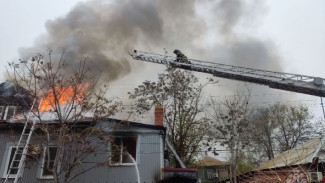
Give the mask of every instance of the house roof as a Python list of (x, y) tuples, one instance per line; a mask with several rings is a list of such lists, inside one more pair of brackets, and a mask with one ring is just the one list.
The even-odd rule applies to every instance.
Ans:
[(282, 153), (273, 159), (266, 162), (257, 168), (256, 170), (260, 170), (277, 168), (289, 166), (299, 165), (309, 163), (311, 163), (314, 157), (320, 157), (320, 161), (324, 154), (325, 148), (324, 144), (325, 138), (325, 134), (324, 134), (309, 141), (297, 147)]
[[(119, 119), (107, 118), (107, 120), (103, 121), (102, 124), (107, 123), (107, 124), (111, 123), (115, 123), (120, 125), (121, 128), (130, 127), (136, 127), (150, 129), (157, 130), (166, 131), (166, 128), (162, 126), (153, 125), (140, 123), (122, 120)], [(0, 129), (5, 129), (10, 128), (14, 129), (17, 128), (23, 128), (24, 124), (25, 121), (18, 121), (14, 123), (13, 122), (1, 121), (0, 124)], [(90, 120), (84, 120), (73, 123), (69, 123), (69, 122), (63, 124), (66, 125), (70, 125), (72, 124), (76, 126), (74, 127), (87, 127), (96, 125), (96, 123)], [(58, 125), (58, 122), (56, 121), (49, 121), (48, 124), (54, 125)]]
[(3, 106), (10, 106), (17, 105), (21, 107), (21, 109), (28, 109), (30, 105), (31, 105), (33, 100), (28, 93), (27, 90), (22, 87), (18, 85), (13, 84), (11, 81), (7, 81), (0, 84), (0, 105)]
[(228, 165), (228, 163), (226, 162), (221, 161), (216, 159), (209, 156), (204, 156), (206, 157), (202, 157), (204, 158), (198, 162), (198, 165), (203, 166), (213, 166), (224, 165)]
[(108, 117), (107, 122), (116, 123), (122, 123), (126, 125), (124, 126), (131, 126), (143, 128), (155, 129), (156, 130), (161, 130), (165, 131), (166, 129), (165, 127), (157, 125), (146, 124), (142, 123), (128, 121), (117, 119), (109, 118)]

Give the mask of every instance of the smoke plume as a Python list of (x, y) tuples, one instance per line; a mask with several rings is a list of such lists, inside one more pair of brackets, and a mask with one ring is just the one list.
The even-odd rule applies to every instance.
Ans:
[[(36, 53), (49, 49), (53, 50), (57, 57), (65, 50), (64, 60), (72, 69), (82, 60), (86, 59), (87, 65), (92, 72), (103, 72), (105, 79), (112, 81), (119, 80), (123, 77), (129, 77), (131, 82), (136, 78), (129, 74), (143, 69), (144, 64), (139, 62), (134, 64), (127, 52), (135, 49), (153, 52), (167, 48), (171, 53), (173, 49), (180, 49), (190, 58), (200, 59), (241, 66), (270, 70), (281, 71), (280, 58), (272, 41), (259, 39), (248, 32), (256, 27), (264, 9), (263, 1), (249, 0), (221, 0), (217, 1), (201, 0), (190, 1), (184, 0), (139, 0), (135, 1), (123, 0), (114, 0), (109, 2), (101, 0), (92, 0), (84, 2), (80, 2), (66, 15), (46, 22), (46, 33), (38, 38), (34, 46), (20, 50), (21, 57), (27, 58)], [(137, 78), (141, 79), (141, 73), (137, 72)], [(157, 75), (151, 68), (152, 75)], [(124, 85), (131, 84), (124, 80)]]
[(88, 67), (95, 72), (102, 71), (105, 75), (106, 79), (115, 80), (124, 75), (128, 74), (131, 70), (126, 50), (133, 47), (140, 35), (145, 35), (146, 40), (155, 41), (160, 39), (162, 31), (162, 21), (152, 1), (118, 1), (111, 3), (106, 3), (103, 1), (89, 1), (77, 4), (66, 16), (52, 20), (46, 21), (46, 27), (47, 33), (37, 40), (35, 46), (28, 48), (23, 48), (20, 52), (22, 57), (27, 58), (38, 52), (43, 52), (47, 49), (53, 50), (54, 56), (58, 57), (65, 50), (64, 59), (72, 69), (80, 62), (78, 61), (86, 59)]

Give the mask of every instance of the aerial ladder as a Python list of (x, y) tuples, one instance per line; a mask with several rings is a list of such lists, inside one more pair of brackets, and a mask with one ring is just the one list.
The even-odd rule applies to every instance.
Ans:
[(166, 50), (164, 55), (145, 52), (134, 50), (134, 52), (129, 54), (134, 58), (132, 59), (143, 61), (160, 64), (169, 65), (173, 67), (187, 70), (194, 71), (211, 74), (214, 76), (223, 78), (236, 80), (264, 85), (266, 85), (272, 88), (289, 91), (306, 94), (322, 97), (325, 97), (325, 93), (324, 78), (295, 74), (262, 70), (237, 66), (223, 64), (211, 62), (189, 59), (185, 62), (177, 61), (176, 57), (168, 56), (166, 54)]

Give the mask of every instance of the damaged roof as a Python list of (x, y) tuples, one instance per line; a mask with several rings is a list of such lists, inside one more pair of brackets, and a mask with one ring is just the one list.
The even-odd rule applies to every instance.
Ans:
[(325, 138), (325, 134), (319, 136), (304, 143), (297, 147), (282, 153), (273, 159), (266, 162), (257, 168), (256, 170), (260, 170), (277, 168), (289, 166), (299, 165), (309, 163), (311, 163), (314, 157), (318, 157), (320, 161), (324, 161), (325, 159), (325, 148), (324, 144)]
[[(110, 118), (108, 118), (104, 121), (97, 122), (90, 120), (82, 120), (75, 122), (67, 122), (63, 124), (66, 125), (75, 125), (75, 127), (81, 127), (83, 128), (93, 126), (97, 126), (97, 127), (105, 129), (105, 128), (114, 130), (123, 131), (129, 132), (131, 130), (128, 128), (137, 129), (141, 129), (141, 128), (145, 129), (158, 130), (164, 132), (165, 135), (166, 131), (166, 128), (162, 126), (147, 124), (140, 123), (123, 120)], [(24, 127), (24, 125), (25, 121), (19, 121), (13, 122), (4, 121), (0, 122), (0, 129), (9, 129), (7, 128), (14, 129), (19, 129)], [(52, 121), (46, 121), (47, 124), (55, 125), (59, 125), (58, 121), (54, 120)], [(112, 126), (110, 125), (114, 125), (114, 127)]]

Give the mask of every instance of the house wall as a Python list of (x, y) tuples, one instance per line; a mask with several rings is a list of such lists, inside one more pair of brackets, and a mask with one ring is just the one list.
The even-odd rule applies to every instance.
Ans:
[(217, 179), (214, 177), (213, 176), (217, 171), (217, 166), (202, 166), (200, 167), (199, 168), (197, 174), (198, 178), (200, 179), (202, 183), (211, 183), (216, 182)]
[[(201, 179), (202, 183), (219, 182), (225, 180), (229, 178), (229, 166), (227, 165), (216, 165), (214, 166), (203, 166), (199, 167), (198, 172), (197, 174), (199, 179)], [(211, 173), (212, 175), (213, 173), (217, 173), (218, 175), (218, 177), (211, 177)], [(210, 174), (210, 179), (208, 175), (208, 174)]]
[(221, 166), (217, 166), (218, 176), (218, 180), (221, 181), (228, 179), (230, 176), (230, 172), (229, 168), (230, 169), (229, 165), (219, 165)]
[[(137, 157), (136, 159), (139, 171), (140, 178), (140, 182), (147, 183), (157, 182), (160, 178), (163, 165), (163, 141), (162, 136), (159, 131), (150, 130), (146, 129), (144, 133), (132, 134), (138, 136), (137, 145)], [(136, 183), (138, 178), (135, 166), (133, 165), (122, 165), (118, 166), (106, 166), (95, 168), (75, 178), (73, 182), (97, 183), (101, 182), (114, 183)], [(5, 165), (8, 155), (8, 149), (10, 145), (14, 145), (13, 140), (19, 138), (21, 134), (13, 133), (9, 133), (9, 131), (0, 131), (0, 158), (1, 162), (0, 169), (0, 175), (3, 177)], [(32, 164), (31, 164), (29, 168), (25, 168), (22, 177), (19, 182), (42, 183), (53, 182), (53, 180), (40, 179), (41, 166), (41, 160)], [(84, 163), (79, 169), (87, 169), (95, 164), (90, 162), (100, 162), (105, 160), (109, 154), (109, 149), (105, 152), (98, 152), (86, 159), (88, 163)], [(0, 183), (4, 182), (5, 178), (1, 178)]]

